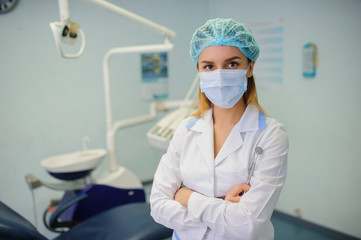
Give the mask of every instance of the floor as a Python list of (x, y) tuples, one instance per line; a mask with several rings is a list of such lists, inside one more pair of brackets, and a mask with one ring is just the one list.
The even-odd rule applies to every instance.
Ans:
[[(277, 216), (272, 216), (271, 220), (274, 226), (275, 232), (275, 240), (335, 240), (340, 238), (337, 238), (331, 237), (319, 232), (313, 230), (296, 224), (283, 219)], [(171, 238), (167, 238), (169, 239), (164, 239), (167, 240), (171, 240)]]
[(275, 240), (291, 240), (289, 239), (296, 240), (331, 240), (338, 239), (313, 230), (296, 224), (292, 222), (287, 221), (279, 217), (273, 216), (271, 219), (272, 222), (275, 230)]

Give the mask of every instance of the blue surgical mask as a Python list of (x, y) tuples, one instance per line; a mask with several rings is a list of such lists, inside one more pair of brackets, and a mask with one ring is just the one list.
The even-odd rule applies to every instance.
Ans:
[(247, 89), (247, 79), (246, 75), (247, 71), (246, 69), (231, 69), (233, 70), (225, 69), (220, 69), (212, 71), (199, 73), (200, 81), (200, 86), (201, 90), (213, 104), (222, 108), (231, 108), (240, 100), (244, 93)]

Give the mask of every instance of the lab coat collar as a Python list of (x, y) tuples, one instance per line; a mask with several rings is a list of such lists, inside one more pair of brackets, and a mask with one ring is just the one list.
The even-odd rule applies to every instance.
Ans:
[[(255, 106), (251, 104), (247, 106), (245, 111), (241, 118), (234, 128), (240, 132), (244, 132), (262, 130), (266, 127), (264, 114), (258, 110), (259, 109)], [(205, 113), (203, 118), (199, 117), (193, 119), (186, 127), (197, 132), (203, 132), (209, 129), (210, 125), (213, 126), (212, 108)]]
[(200, 137), (197, 142), (200, 151), (205, 161), (205, 162), (212, 174), (214, 167), (224, 160), (228, 155), (235, 151), (243, 145), (243, 139), (240, 133), (243, 132), (261, 130), (265, 128), (265, 117), (263, 113), (259, 112), (258, 108), (252, 105), (248, 105), (244, 113), (238, 123), (234, 127), (223, 145), (215, 160), (214, 157), (214, 144), (212, 109), (209, 110), (205, 113), (204, 118), (196, 118), (191, 121), (187, 126), (191, 130), (202, 133)]
[(238, 128), (239, 132), (244, 132), (261, 130), (265, 129), (266, 125), (266, 121), (265, 116), (262, 112), (260, 112), (256, 106), (249, 104), (246, 109), (240, 120), (240, 121), (234, 126)]

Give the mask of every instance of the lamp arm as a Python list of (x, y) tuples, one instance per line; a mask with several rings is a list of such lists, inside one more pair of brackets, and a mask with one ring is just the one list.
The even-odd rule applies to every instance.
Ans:
[(86, 0), (86, 1), (94, 4), (112, 12), (116, 13), (116, 14), (126, 18), (144, 26), (170, 39), (174, 39), (176, 37), (176, 33), (172, 30), (165, 27), (149, 20), (136, 14), (119, 7), (115, 5), (104, 0)]

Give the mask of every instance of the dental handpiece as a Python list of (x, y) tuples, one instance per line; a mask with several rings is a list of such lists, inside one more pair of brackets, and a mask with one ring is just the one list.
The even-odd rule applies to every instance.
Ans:
[[(256, 155), (254, 161), (252, 163), (249, 173), (247, 180), (247, 185), (250, 185), (250, 182), (253, 175), (255, 169), (256, 161), (259, 155), (263, 154), (263, 149), (261, 147), (257, 146), (255, 149), (255, 153)], [(242, 196), (245, 192), (243, 189), (239, 194), (239, 196)]]

